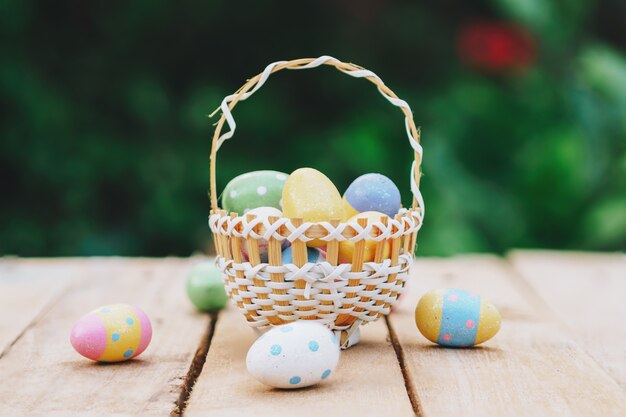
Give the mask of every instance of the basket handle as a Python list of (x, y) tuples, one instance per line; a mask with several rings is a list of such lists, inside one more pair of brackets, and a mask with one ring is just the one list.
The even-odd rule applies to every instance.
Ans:
[[(415, 124), (410, 106), (385, 85), (383, 81), (374, 73), (355, 64), (342, 62), (330, 56), (322, 56), (318, 58), (306, 58), (288, 61), (278, 61), (268, 65), (263, 72), (250, 79), (235, 93), (224, 98), (219, 108), (214, 111), (211, 116), (221, 110), (221, 116), (217, 123), (213, 137), (210, 161), (210, 178), (211, 206), (213, 211), (218, 211), (216, 181), (216, 154), (223, 142), (231, 138), (236, 128), (236, 124), (231, 112), (238, 102), (245, 100), (253, 94), (264, 84), (271, 74), (285, 69), (294, 70), (317, 68), (322, 65), (329, 65), (346, 74), (356, 78), (364, 78), (376, 85), (378, 90), (390, 103), (399, 108), (404, 113), (406, 131), (410, 144), (414, 151), (414, 161), (411, 168), (411, 189), (413, 196), (412, 208), (419, 208), (420, 223), (423, 218), (425, 210), (423, 198), (419, 189), (419, 185), (421, 173), (422, 148), (419, 143), (420, 137), (420, 131)], [(225, 121), (228, 125), (229, 130), (221, 134)]]

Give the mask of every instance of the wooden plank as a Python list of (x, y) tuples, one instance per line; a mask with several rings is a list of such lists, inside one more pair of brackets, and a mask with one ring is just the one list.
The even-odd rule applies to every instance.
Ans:
[(509, 258), (514, 267), (546, 302), (564, 326), (568, 328), (573, 339), (585, 349), (620, 385), (626, 393), (626, 313), (626, 255), (617, 253), (612, 254), (542, 251), (514, 251)]
[[(568, 415), (577, 416), (600, 415), (626, 415), (626, 401), (617, 383), (596, 364), (594, 360), (575, 344), (547, 307), (512, 270), (509, 264), (493, 256), (463, 256), (450, 259), (419, 259), (413, 269), (409, 292), (396, 312), (389, 318), (390, 326), (398, 342), (410, 392), (419, 400), (420, 414), (427, 416), (507, 416)], [(471, 349), (448, 349), (435, 346), (420, 335), (414, 323), (414, 310), (418, 300), (427, 290), (442, 287), (461, 287), (481, 295), (495, 304), (503, 315), (503, 324), (500, 333), (482, 347)]]
[[(208, 316), (196, 313), (184, 295), (184, 278), (192, 260), (184, 259), (146, 260), (112, 259), (93, 259), (82, 273), (86, 275), (83, 283), (64, 296), (27, 331), (0, 361), (0, 415), (117, 415), (121, 416), (150, 415), (167, 415), (174, 409), (198, 347), (204, 344), (209, 324)], [(132, 361), (115, 364), (100, 364), (84, 359), (74, 352), (68, 340), (72, 324), (84, 314), (100, 305), (124, 302), (140, 306), (151, 319), (154, 333), (152, 342), (144, 354)]]
[(231, 307), (221, 313), (204, 369), (193, 390), (185, 415), (190, 416), (216, 415), (221, 416), (279, 416), (283, 415), (312, 416), (364, 416), (369, 415), (414, 416), (394, 350), (388, 340), (388, 333), (384, 321), (380, 320), (361, 328), (362, 340), (359, 344), (343, 352), (337, 369), (329, 380), (320, 385), (295, 391), (272, 389), (254, 380), (247, 372), (245, 361), (247, 351), (255, 339), (255, 334), (249, 329), (240, 313)]
[(84, 262), (73, 262), (70, 267), (64, 262), (51, 259), (23, 259), (6, 257), (0, 259), (0, 327), (0, 359), (6, 351), (20, 336), (33, 321), (58, 298), (75, 281)]

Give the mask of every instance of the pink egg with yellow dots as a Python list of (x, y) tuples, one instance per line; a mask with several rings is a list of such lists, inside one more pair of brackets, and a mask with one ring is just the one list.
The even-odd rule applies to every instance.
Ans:
[(149, 319), (145, 313), (137, 307), (125, 304), (114, 304), (101, 307), (87, 314), (74, 324), (70, 337), (71, 344), (78, 353), (91, 360), (105, 362), (119, 362), (134, 358), (143, 352), (150, 343), (152, 336), (152, 327)]

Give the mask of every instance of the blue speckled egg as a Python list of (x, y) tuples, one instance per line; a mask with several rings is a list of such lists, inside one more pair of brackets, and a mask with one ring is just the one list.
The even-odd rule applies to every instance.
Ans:
[(401, 206), (401, 197), (398, 187), (388, 178), (382, 174), (374, 173), (369, 173), (361, 176), (353, 181), (344, 194), (345, 212), (345, 218), (351, 217), (358, 213), (370, 211), (375, 211), (383, 213), (391, 217), (395, 216), (398, 212)]
[(260, 382), (273, 387), (287, 389), (297, 389), (317, 384), (326, 380), (334, 372), (340, 357), (340, 349), (337, 337), (325, 326), (317, 322), (301, 320), (292, 323), (274, 327), (258, 339), (249, 349), (246, 359), (247, 368), (251, 375)]
[[(323, 251), (319, 249), (307, 247), (307, 262), (314, 263), (325, 260), (325, 255)], [(293, 258), (292, 245), (283, 250), (282, 255), (282, 264), (293, 263)]]

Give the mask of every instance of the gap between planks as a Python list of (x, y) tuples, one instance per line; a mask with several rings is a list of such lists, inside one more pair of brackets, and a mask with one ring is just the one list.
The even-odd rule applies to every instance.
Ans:
[[(468, 416), (541, 415), (567, 414), (584, 416), (592, 414), (611, 415), (624, 415), (626, 404), (617, 384), (606, 374), (562, 327), (545, 300), (545, 294), (540, 294), (505, 260), (491, 255), (468, 255), (444, 259), (418, 258), (412, 269), (408, 290), (398, 308), (388, 319), (392, 334), (401, 348), (399, 352), (410, 393), (414, 393), (422, 414), (430, 416), (442, 416), (461, 413)], [(413, 314), (418, 298), (431, 288), (460, 286), (485, 297), (496, 304), (503, 316), (503, 328), (497, 336), (483, 346), (472, 349), (445, 349), (428, 342), (420, 336), (415, 327)]]
[[(539, 330), (533, 330), (533, 337), (530, 341), (520, 338), (519, 333), (507, 327), (517, 327), (530, 333), (530, 327), (525, 322), (532, 322), (532, 327), (544, 327), (556, 330), (552, 335), (559, 336), (558, 331), (559, 325), (552, 326), (551, 322), (559, 322), (559, 311), (555, 314), (555, 303), (547, 295), (552, 294), (537, 287), (539, 281), (532, 282), (528, 274), (522, 273), (518, 264), (511, 263), (511, 257), (498, 264), (496, 258), (485, 255), (452, 258), (445, 260), (417, 259), (417, 264), (412, 267), (414, 275), (409, 284), (409, 290), (415, 296), (420, 295), (437, 281), (436, 286), (462, 285), (485, 294), (501, 308), (505, 321), (502, 333), (485, 347), (464, 352), (463, 356), (478, 358), (487, 355), (502, 355), (505, 351), (507, 336), (522, 344), (515, 349), (509, 349), (510, 354), (523, 355), (533, 358), (530, 353), (526, 354), (518, 349), (547, 348), (535, 338), (546, 333)], [(425, 350), (420, 347), (424, 342), (412, 323), (413, 319), (411, 314), (418, 297), (410, 297), (404, 296), (409, 299), (402, 300), (399, 311), (386, 320), (389, 337), (405, 384), (404, 389), (416, 415), (437, 415), (448, 410), (437, 400), (443, 400), (447, 391), (432, 392), (424, 391), (423, 383), (434, 375), (422, 372), (438, 362), (434, 356), (430, 357), (429, 365), (416, 374), (416, 361), (423, 362), (425, 356), (436, 355), (439, 360), (459, 362), (458, 356), (461, 352), (434, 348)], [(171, 413), (175, 416), (184, 414), (189, 404), (187, 400), (191, 395), (196, 383), (203, 375), (212, 370), (203, 367), (212, 346), (219, 338), (213, 339), (218, 317), (214, 314), (208, 324), (204, 326), (204, 332), (181, 384), (178, 388), (178, 397)], [(574, 359), (587, 369), (590, 387), (602, 388), (615, 392), (598, 371), (576, 345), (579, 340), (567, 336), (551, 342), (552, 352), (566, 355), (564, 359), (554, 358), (557, 363), (568, 364)], [(14, 356), (11, 349), (16, 344), (24, 345), (23, 336), (37, 330), (41, 332), (39, 323), (46, 320), (53, 310), (59, 310), (59, 300), (69, 296), (74, 291), (81, 292), (87, 290), (82, 286), (83, 280), (66, 283), (62, 291), (42, 303), (39, 311), (3, 351), (3, 355)], [(562, 407), (583, 406), (579, 413), (590, 405), (587, 392), (577, 392), (579, 398), (572, 396), (570, 404), (563, 403)], [(466, 401), (475, 407), (493, 393), (486, 391)], [(541, 402), (544, 398), (538, 396), (534, 387), (526, 387), (529, 401), (536, 395), (535, 402)], [(509, 398), (508, 411), (515, 411), (516, 400)], [(539, 404), (529, 402), (525, 411), (529, 413)], [(614, 399), (615, 411), (622, 409), (623, 403)], [(503, 402), (503, 392), (490, 399)], [(544, 375), (552, 383), (558, 382), (553, 376)], [(606, 391), (596, 391), (606, 401)], [(555, 409), (544, 404), (544, 411), (553, 411)], [(159, 261), (159, 270), (168, 262)], [(363, 331), (370, 332), (375, 329), (366, 326)], [(495, 280), (494, 275), (500, 275), (503, 281)], [(544, 363), (546, 367), (553, 368), (554, 364)], [(523, 346), (522, 342), (533, 343), (529, 346)], [(470, 408), (470, 414), (479, 410)], [(468, 369), (469, 374), (474, 376), (474, 371)], [(551, 385), (546, 385), (544, 389), (552, 389)], [(476, 268), (476, 263), (471, 260), (476, 260), (480, 267)], [(598, 410), (602, 409), (602, 405), (598, 403)], [(576, 341), (573, 345), (567, 339)], [(422, 351), (416, 356), (416, 349)], [(482, 276), (493, 277), (486, 280)], [(516, 363), (508, 361), (509, 366)], [(559, 400), (558, 394), (553, 400)], [(466, 377), (461, 373), (461, 379)]]
[(405, 354), (393, 327), (390, 322), (388, 316), (385, 316), (384, 319), (388, 330), (391, 343), (395, 352), (405, 385), (406, 392), (414, 412), (417, 417), (423, 417), (424, 415), (419, 399), (413, 388), (414, 384), (411, 375), (407, 369), (406, 358)]
[(308, 416), (333, 415), (373, 415), (414, 416), (414, 411), (409, 399), (395, 352), (390, 342), (388, 329), (383, 320), (368, 324), (361, 332), (361, 341), (358, 345), (343, 352), (334, 376), (325, 383), (295, 391), (272, 389), (257, 382), (246, 371), (246, 352), (256, 338), (253, 332), (246, 324), (239, 311), (231, 305), (226, 309), (221, 311), (205, 366), (194, 387), (184, 413), (188, 417), (206, 415), (233, 416), (254, 415), (258, 417), (296, 414), (300, 417)]
[(174, 408), (170, 414), (171, 417), (183, 416), (189, 399), (194, 386), (204, 367), (211, 343), (214, 335), (219, 313), (211, 313), (211, 318), (205, 333), (195, 354), (189, 369), (183, 381), (179, 397), (175, 404)]
[[(19, 329), (23, 334), (15, 340), (0, 361), (0, 415), (66, 415), (75, 411), (87, 415), (162, 415), (171, 413), (177, 402), (193, 384), (203, 357), (202, 346), (211, 335), (208, 316), (198, 314), (186, 299), (184, 288), (184, 279), (190, 265), (200, 259), (179, 258), (151, 259), (96, 258), (85, 261), (65, 259), (58, 262), (65, 276), (70, 270), (80, 269), (78, 284), (60, 292), (62, 280), (44, 279), (41, 284), (52, 283), (48, 288), (55, 293), (48, 301), (30, 305), (25, 303), (25, 312), (36, 306), (36, 319), (23, 322), (32, 324)], [(154, 331), (153, 340), (145, 355), (123, 364), (97, 364), (81, 358), (69, 345), (67, 337), (74, 321), (95, 306), (109, 303), (122, 301), (141, 306), (151, 318)], [(8, 272), (0, 284), (10, 285), (22, 281), (22, 274), (15, 269)], [(53, 278), (55, 269), (46, 264), (42, 277)], [(28, 266), (33, 260), (18, 260), (20, 264)], [(14, 310), (7, 310), (8, 316), (13, 317)], [(56, 383), (60, 377), (64, 383)], [(118, 385), (113, 381), (125, 381)]]

